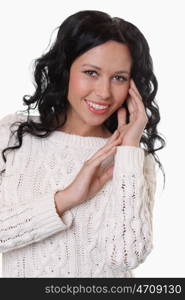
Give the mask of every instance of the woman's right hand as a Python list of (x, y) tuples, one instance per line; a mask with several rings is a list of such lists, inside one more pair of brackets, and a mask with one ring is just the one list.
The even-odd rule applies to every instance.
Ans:
[(58, 198), (57, 201), (57, 207), (60, 214), (66, 210), (74, 206), (78, 205), (82, 203), (86, 200), (96, 195), (108, 180), (112, 178), (113, 171), (114, 165), (112, 165), (102, 171), (104, 172), (100, 174), (99, 170), (102, 162), (106, 159), (112, 155), (116, 154), (116, 148), (121, 142), (120, 134), (118, 130), (116, 130), (113, 135), (109, 138), (108, 142), (93, 155), (89, 160), (85, 161), (83, 166), (80, 171), (77, 175), (72, 183), (62, 191), (58, 191), (56, 194)]

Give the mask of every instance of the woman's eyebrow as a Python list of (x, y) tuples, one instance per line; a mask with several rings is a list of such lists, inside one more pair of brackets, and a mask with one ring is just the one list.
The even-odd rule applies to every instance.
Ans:
[[(101, 68), (97, 66), (90, 64), (83, 64), (82, 67), (85, 66), (93, 67), (94, 68), (98, 70), (101, 70)], [(119, 74), (123, 73), (127, 73), (129, 76), (130, 74), (131, 73), (125, 70), (121, 70), (119, 71), (113, 72)]]

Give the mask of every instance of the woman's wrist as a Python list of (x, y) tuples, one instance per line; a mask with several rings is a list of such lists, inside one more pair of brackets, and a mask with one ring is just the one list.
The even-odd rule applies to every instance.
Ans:
[(56, 192), (54, 198), (56, 210), (60, 217), (65, 211), (66, 211), (72, 208), (74, 205), (68, 198), (66, 194), (66, 191), (65, 190), (61, 190)]

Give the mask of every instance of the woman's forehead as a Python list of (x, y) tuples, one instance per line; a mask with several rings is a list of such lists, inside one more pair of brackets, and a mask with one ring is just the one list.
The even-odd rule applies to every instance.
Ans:
[(114, 67), (114, 68), (115, 69), (110, 71), (118, 72), (125, 71), (129, 72), (131, 65), (132, 60), (130, 52), (128, 47), (124, 44), (112, 41), (93, 47), (78, 57), (75, 61), (76, 64), (81, 67), (91, 67), (95, 68), (100, 71), (109, 66)]

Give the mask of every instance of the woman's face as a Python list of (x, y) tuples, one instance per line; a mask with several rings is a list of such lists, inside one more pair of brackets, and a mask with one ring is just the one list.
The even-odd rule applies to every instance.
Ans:
[(130, 76), (132, 60), (128, 47), (126, 45), (113, 41), (109, 41), (87, 51), (76, 59), (71, 66), (70, 72), (68, 92), (68, 100), (70, 104), (68, 112), (68, 117), (65, 126), (66, 131), (70, 130), (70, 132), (84, 136), (98, 136), (105, 135), (105, 130), (102, 125), (106, 119), (114, 113), (125, 101), (127, 97), (130, 81)]

